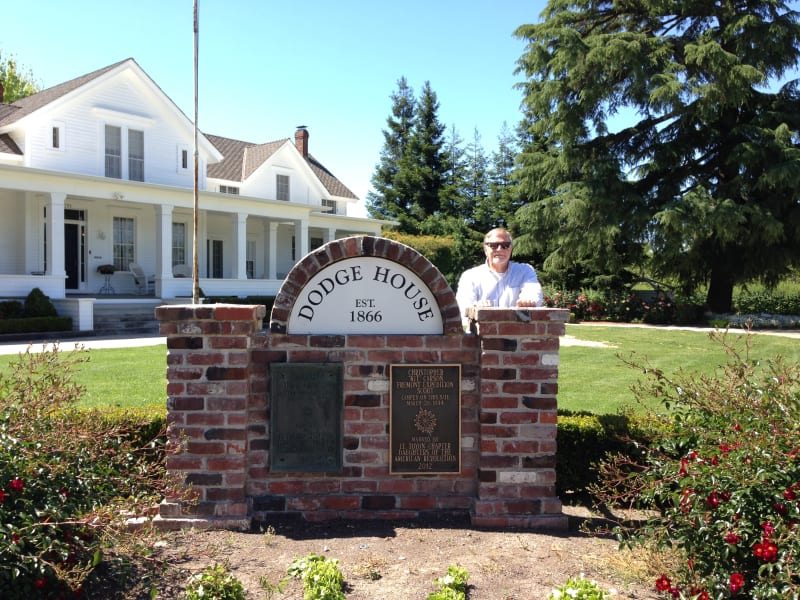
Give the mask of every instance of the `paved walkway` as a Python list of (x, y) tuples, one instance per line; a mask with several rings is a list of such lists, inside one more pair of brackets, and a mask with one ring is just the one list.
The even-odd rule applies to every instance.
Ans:
[[(138, 347), (166, 344), (166, 338), (162, 336), (140, 336), (135, 338), (125, 337), (92, 337), (68, 338), (57, 342), (61, 350), (71, 350), (77, 345), (90, 349), (101, 348)], [(706, 328), (682, 326), (668, 326), (626, 323), (594, 322), (582, 322), (579, 327), (586, 327), (601, 326), (650, 328), (664, 330), (679, 330), (711, 332), (710, 328)], [(7, 343), (0, 342), (0, 355), (7, 354), (17, 354), (25, 351), (30, 345), (33, 352), (42, 351), (54, 342), (50, 341), (36, 341), (28, 343), (13, 342)], [(772, 335), (800, 339), (800, 330), (753, 330), (752, 333), (762, 335)], [(601, 343), (588, 342), (580, 340), (570, 335), (561, 338), (561, 346), (576, 345), (604, 345)], [(744, 330), (736, 329), (729, 329), (730, 334), (745, 334)]]
[(116, 348), (149, 346), (162, 344), (166, 344), (166, 338), (162, 336), (143, 336), (134, 338), (126, 337), (90, 337), (72, 338), (56, 341), (42, 341), (26, 343), (15, 342), (11, 343), (0, 343), (0, 355), (15, 354), (26, 351), (29, 346), (32, 352), (40, 352), (50, 347), (53, 343), (57, 343), (61, 351), (71, 351), (77, 346), (91, 349), (100, 348)]

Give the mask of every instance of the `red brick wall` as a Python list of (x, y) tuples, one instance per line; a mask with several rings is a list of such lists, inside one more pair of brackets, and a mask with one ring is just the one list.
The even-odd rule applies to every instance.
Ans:
[[(261, 326), (266, 315), (264, 306), (220, 305), (161, 306), (156, 311), (162, 335), (167, 337), (169, 453), (166, 469), (192, 497), (176, 495), (163, 501), (158, 519), (161, 527), (197, 526), (243, 528), (276, 514), (293, 514), (311, 520), (342, 518), (400, 519), (442, 514), (469, 514), (474, 524), (494, 527), (565, 528), (567, 523), (555, 491), (556, 413), (559, 336), (563, 335), (569, 311), (554, 309), (474, 309), (471, 334), (464, 334), (454, 293), (436, 268), (413, 249), (383, 238), (360, 236), (333, 241), (305, 257), (295, 266), (280, 289), (266, 331)], [(379, 256), (411, 268), (435, 295), (443, 321), (443, 335), (287, 335), (286, 321), (304, 284), (320, 269), (333, 262), (355, 256)], [(276, 473), (269, 470), (270, 365), (274, 363), (337, 363), (343, 367), (343, 467), (341, 473)], [(456, 475), (389, 474), (390, 368), (392, 364), (461, 364), (461, 471)]]
[[(339, 518), (415, 518), (438, 513), (470, 514), (475, 525), (559, 528), (567, 524), (555, 491), (555, 452), (558, 337), (563, 334), (567, 311), (548, 309), (481, 309), (475, 312), (477, 335), (460, 333), (440, 336), (289, 335), (264, 332), (260, 327), (264, 306), (203, 305), (158, 307), (157, 312), (168, 347), (168, 402), (171, 446), (177, 450), (168, 456), (167, 469), (193, 490), (194, 503), (171, 498), (162, 503), (160, 519), (165, 526), (186, 524), (227, 527), (246, 527), (251, 519), (262, 520), (273, 514), (297, 514), (308, 520)], [(269, 365), (274, 362), (341, 362), (344, 370), (344, 427), (343, 472), (335, 474), (269, 472)], [(389, 475), (389, 365), (402, 363), (457, 363), (462, 365), (462, 404), (461, 473), (451, 475)]]

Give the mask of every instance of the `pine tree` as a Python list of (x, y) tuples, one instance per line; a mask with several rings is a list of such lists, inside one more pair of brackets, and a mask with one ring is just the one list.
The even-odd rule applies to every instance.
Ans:
[(398, 174), (407, 152), (415, 120), (416, 102), (413, 91), (404, 76), (398, 80), (398, 90), (391, 95), (392, 105), (392, 114), (387, 120), (387, 129), (383, 131), (384, 143), (379, 162), (371, 180), (374, 191), (370, 191), (367, 196), (367, 206), (369, 217), (405, 222), (410, 208), (409, 198), (398, 184)]
[[(756, 280), (773, 283), (800, 261), (800, 97), (796, 80), (783, 81), (800, 60), (798, 14), (782, 1), (639, 0), (633, 3), (603, 0), (550, 0), (540, 24), (520, 26), (516, 34), (529, 43), (518, 65), (525, 77), (526, 144), (521, 155), (520, 190), (529, 203), (519, 212), (520, 225), (547, 247), (546, 269), (592, 272), (595, 285), (646, 263), (659, 275), (677, 278), (686, 292), (708, 283), (707, 303), (713, 312), (729, 312), (734, 284)], [(623, 124), (612, 119), (625, 116)]]

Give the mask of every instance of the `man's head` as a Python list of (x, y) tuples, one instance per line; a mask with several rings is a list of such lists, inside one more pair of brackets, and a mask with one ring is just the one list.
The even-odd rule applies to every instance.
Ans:
[(506, 229), (500, 228), (491, 229), (485, 236), (483, 245), (484, 253), (487, 258), (487, 263), (491, 269), (497, 272), (502, 273), (506, 271), (512, 254), (512, 238), (510, 234)]

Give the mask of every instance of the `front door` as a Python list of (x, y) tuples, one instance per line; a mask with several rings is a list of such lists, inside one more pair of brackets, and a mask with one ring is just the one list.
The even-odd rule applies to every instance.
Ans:
[(79, 211), (67, 209), (65, 213), (64, 236), (64, 259), (66, 275), (65, 290), (80, 291), (86, 283), (85, 264), (85, 236), (86, 232), (84, 211)]

